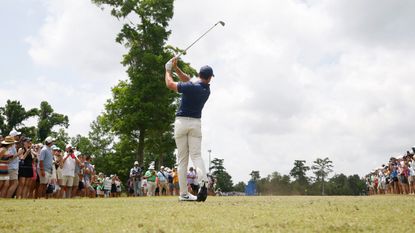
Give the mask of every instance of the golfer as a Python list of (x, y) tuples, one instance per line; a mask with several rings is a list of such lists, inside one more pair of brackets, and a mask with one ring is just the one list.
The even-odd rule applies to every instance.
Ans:
[[(181, 93), (180, 105), (176, 114), (174, 135), (178, 151), (178, 173), (180, 192), (179, 201), (205, 201), (207, 197), (207, 191), (206, 184), (208, 180), (204, 163), (201, 154), (201, 142), (202, 138), (201, 125), (201, 113), (205, 103), (208, 99), (210, 94), (210, 88), (209, 83), (214, 75), (211, 66), (203, 66), (200, 70), (198, 80), (192, 83), (189, 76), (179, 69), (177, 65), (177, 58), (175, 57), (165, 64), (166, 69), (165, 78), (166, 85), (168, 89)], [(190, 156), (197, 172), (200, 188), (196, 197), (188, 192), (186, 176)], [(173, 80), (172, 69), (174, 68), (181, 82), (176, 82)]]

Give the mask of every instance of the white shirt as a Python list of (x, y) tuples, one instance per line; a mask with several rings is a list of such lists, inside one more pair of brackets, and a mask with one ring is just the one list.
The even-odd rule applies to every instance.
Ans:
[(415, 171), (414, 166), (415, 164), (412, 160), (410, 163), (409, 161), (409, 166), (410, 176), (415, 176)]
[[(69, 156), (65, 161), (63, 165), (62, 171), (62, 175), (65, 176), (69, 176), (74, 177), (75, 175), (75, 167), (76, 163), (75, 159), (71, 158), (71, 156)], [(64, 158), (65, 160), (65, 157)]]

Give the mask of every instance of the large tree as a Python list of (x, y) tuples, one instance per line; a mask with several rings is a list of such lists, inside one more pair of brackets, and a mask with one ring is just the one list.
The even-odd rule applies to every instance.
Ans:
[(35, 108), (27, 110), (21, 105), (20, 101), (12, 100), (7, 100), (7, 101), (4, 107), (0, 107), (0, 129), (2, 134), (6, 135), (13, 129), (18, 129), (22, 131), (25, 135), (33, 137), (33, 129), (25, 126), (24, 121), (28, 119), (37, 115), (39, 111)]
[(55, 126), (62, 126), (66, 128), (69, 126), (69, 121), (68, 116), (54, 112), (54, 110), (50, 104), (46, 101), (42, 101), (40, 105), (40, 109), (38, 111), (38, 118), (39, 116), (37, 127), (38, 132), (37, 134), (37, 138), (39, 141), (43, 141), (48, 136), (52, 135), (52, 128)]
[(260, 175), (259, 171), (257, 171), (253, 170), (250, 174), (251, 175), (251, 179), (254, 181), (256, 181), (261, 178)]
[(91, 123), (90, 126), (91, 129), (89, 133), (88, 132), (88, 137), (92, 144), (92, 147), (93, 151), (91, 151), (89, 155), (93, 155), (97, 157), (104, 157), (112, 152), (114, 143), (114, 135), (111, 130), (110, 123), (106, 120), (109, 120), (101, 115), (99, 115), (96, 120)]
[(227, 192), (232, 191), (233, 187), (232, 177), (230, 175), (226, 170), (223, 164), (224, 163), (224, 159), (214, 158), (212, 161), (212, 168), (211, 166), (212, 175), (216, 178), (217, 182), (216, 184), (216, 188), (220, 188), (222, 192)]
[(295, 160), (294, 163), (294, 167), (291, 169), (290, 174), (295, 180), (293, 183), (294, 189), (301, 194), (305, 194), (307, 190), (307, 188), (309, 184), (309, 179), (306, 175), (306, 172), (311, 168), (305, 165), (306, 161), (304, 160)]
[[(172, 132), (172, 125), (176, 108), (176, 102), (177, 94), (170, 91), (165, 87), (164, 78), (164, 63), (170, 59), (177, 50), (165, 44), (171, 32), (166, 29), (173, 14), (173, 0), (92, 0), (101, 7), (108, 6), (111, 10), (111, 14), (118, 19), (127, 21), (116, 38), (117, 42), (125, 45), (129, 52), (123, 56), (122, 64), (127, 67), (128, 80), (122, 81), (112, 89), (113, 94), (112, 99), (108, 101), (105, 107), (106, 111), (104, 115), (111, 124), (111, 129), (121, 138), (127, 138), (138, 146), (134, 149), (135, 159), (143, 164), (146, 148), (155, 148), (155, 146), (146, 147), (146, 143), (161, 143), (157, 140), (147, 140), (155, 135), (163, 135), (167, 132)], [(172, 140), (168, 140), (161, 146), (167, 150), (163, 153), (149, 150), (146, 155), (155, 155), (159, 157), (163, 154), (173, 154), (171, 145), (175, 145)], [(186, 71), (194, 75), (195, 71), (189, 65), (182, 62), (178, 64)]]
[(324, 195), (324, 187), (325, 179), (328, 175), (329, 173), (333, 172), (333, 168), (332, 161), (327, 157), (323, 159), (319, 158), (312, 162), (314, 163), (311, 168), (316, 176), (316, 182), (320, 182), (321, 186), (321, 194)]

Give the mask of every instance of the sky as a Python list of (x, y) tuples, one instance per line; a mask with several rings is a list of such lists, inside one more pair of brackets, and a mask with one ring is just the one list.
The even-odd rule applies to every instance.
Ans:
[[(236, 182), (248, 181), (251, 170), (259, 170), (262, 178), (276, 171), (287, 175), (296, 159), (305, 160), (310, 167), (315, 159), (329, 157), (333, 162), (335, 173), (364, 175), (388, 160), (392, 156), (402, 155), (415, 144), (415, 31), (412, 26), (415, 21), (415, 1), (409, 0), (288, 0), (228, 1), (176, 0), (174, 7), (174, 16), (169, 25), (171, 33), (168, 44), (184, 48), (219, 20), (226, 22), (225, 27), (218, 26), (192, 48), (181, 58), (196, 68), (208, 64), (213, 67), (215, 76), (211, 84), (211, 95), (203, 111), (203, 135), (202, 152), (205, 162), (208, 162), (208, 150), (212, 151), (210, 156), (224, 159), (224, 166)], [(124, 22), (110, 16), (108, 9), (101, 9), (87, 0), (2, 0), (0, 11), (0, 105), (4, 106), (7, 99), (19, 100), (25, 108), (38, 107), (42, 100), (48, 101), (55, 111), (69, 116), (70, 124), (68, 130), (69, 136), (87, 135), (90, 123), (104, 110), (104, 104), (111, 96), (111, 87), (128, 77), (120, 61), (126, 49), (114, 40)]]

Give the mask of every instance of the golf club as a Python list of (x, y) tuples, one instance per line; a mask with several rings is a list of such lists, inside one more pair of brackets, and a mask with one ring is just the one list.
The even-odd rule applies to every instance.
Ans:
[(214, 25), (198, 38), (183, 51), (179, 53), (180, 54), (175, 57), (179, 58), (182, 55), (187, 52), (187, 50), (191, 47), (198, 41), (203, 37), (210, 31), (219, 24), (223, 26), (226, 24), (222, 21), (218, 21), (218, 22), (214, 24)]

